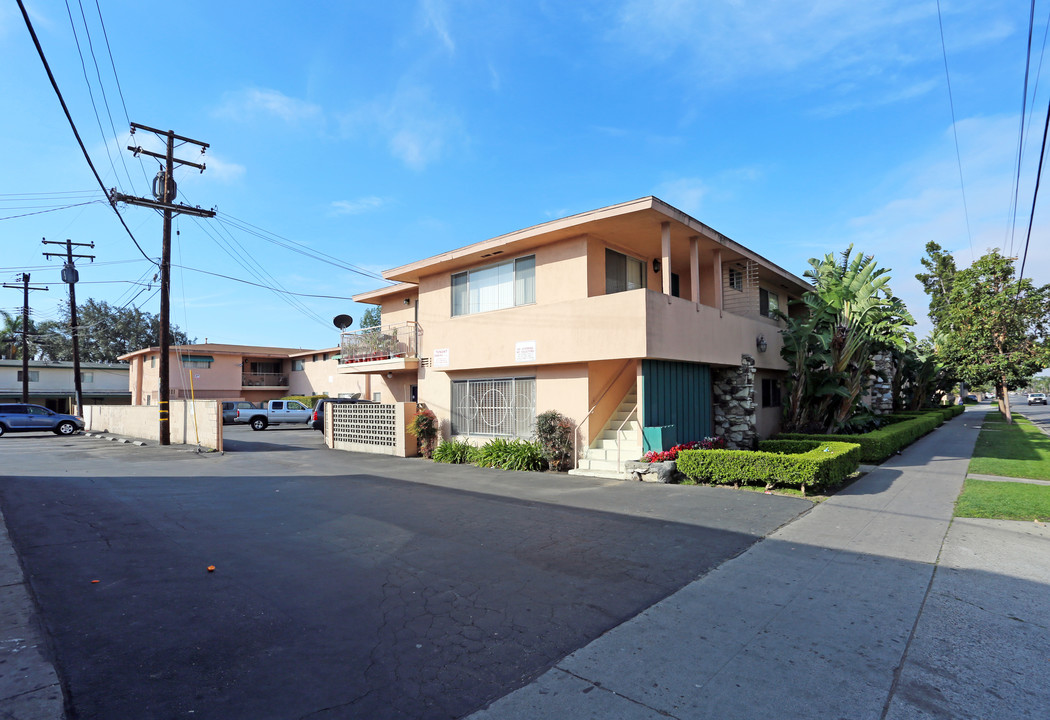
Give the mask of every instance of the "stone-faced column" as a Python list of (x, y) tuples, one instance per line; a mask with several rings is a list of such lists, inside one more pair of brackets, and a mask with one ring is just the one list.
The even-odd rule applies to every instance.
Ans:
[(715, 434), (725, 438), (729, 449), (753, 449), (756, 445), (758, 437), (757, 428), (757, 409), (754, 386), (755, 372), (755, 360), (751, 355), (743, 354), (740, 367), (713, 369), (712, 382), (714, 429)]

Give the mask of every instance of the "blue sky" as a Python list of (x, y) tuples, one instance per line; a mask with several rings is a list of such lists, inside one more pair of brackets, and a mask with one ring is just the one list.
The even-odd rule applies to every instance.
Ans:
[[(962, 171), (961, 183), (936, 2), (601, 0), (510, 2), (437, 0), (379, 3), (180, 2), (172, 11), (154, 3), (99, 0), (106, 36), (95, 3), (26, 2), (39, 39), (83, 139), (107, 187), (144, 196), (157, 165), (126, 152), (128, 119), (209, 143), (206, 172), (178, 171), (180, 200), (220, 211), (217, 220), (178, 219), (173, 263), (309, 294), (347, 297), (385, 284), (368, 274), (548, 220), (654, 194), (800, 276), (810, 259), (854, 245), (892, 270), (893, 285), (927, 333), (926, 299), (914, 278), (926, 241), (936, 240), (964, 266), (991, 247), (1023, 251), (1050, 83), (1038, 80), (1049, 7), (1038, 3), (1016, 227), (1011, 221), (1028, 29), (1028, 7), (1000, 0), (942, 0), (941, 9)], [(94, 242), (95, 263), (82, 263), (77, 295), (158, 312), (159, 304), (151, 269), (104, 200), (61, 111), (15, 2), (0, 8), (0, 91), (6, 111), (0, 117), (0, 278), (9, 283), (24, 269), (51, 291), (32, 294), (35, 318), (54, 318), (66, 293), (58, 263), (43, 260), (40, 239)], [(319, 348), (338, 344), (331, 317), (365, 309), (345, 299), (299, 298), (295, 306), (267, 290), (176, 267), (172, 287), (173, 321), (199, 341)], [(121, 211), (148, 256), (160, 257), (161, 220), (152, 210), (128, 206)], [(1025, 275), (1050, 283), (1045, 203), (1039, 201)], [(2, 290), (0, 309), (18, 311), (21, 293)], [(159, 151), (160, 145), (141, 132), (135, 142)], [(55, 206), (100, 201), (60, 211)], [(324, 263), (306, 252), (339, 259)]]

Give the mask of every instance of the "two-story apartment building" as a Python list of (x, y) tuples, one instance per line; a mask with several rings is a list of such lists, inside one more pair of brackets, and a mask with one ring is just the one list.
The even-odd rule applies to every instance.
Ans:
[[(47, 362), (34, 360), (29, 362), (28, 386), (30, 403), (45, 406), (54, 411), (64, 413), (72, 412), (75, 406), (74, 362), (70, 361)], [(81, 362), (80, 366), (82, 394), (85, 404), (129, 404), (128, 379), (129, 369), (127, 365), (119, 364)], [(23, 367), (21, 359), (0, 360), (0, 401), (22, 400)]]
[[(170, 347), (169, 395), (171, 399), (201, 399), (265, 401), (289, 395), (327, 394), (334, 397), (366, 392), (367, 378), (353, 377), (337, 372), (339, 348), (317, 350), (207, 343)], [(126, 354), (119, 359), (129, 363), (130, 373), (125, 386), (131, 389), (132, 405), (149, 405), (157, 403), (159, 391), (159, 347), (150, 347)]]
[(657, 198), (647, 197), (530, 227), (397, 267), (383, 274), (397, 285), (355, 296), (355, 301), (381, 305), (384, 326), (342, 334), (340, 372), (368, 377), (370, 388), (401, 402), (416, 399), (438, 414), (444, 437), (529, 436), (537, 413), (555, 409), (578, 423), (578, 447), (588, 448), (586, 462), (592, 469), (613, 469), (647, 449), (722, 434), (738, 447), (775, 432), (780, 418), (779, 382), (785, 371), (776, 310), (784, 310), (808, 288), (808, 283)]

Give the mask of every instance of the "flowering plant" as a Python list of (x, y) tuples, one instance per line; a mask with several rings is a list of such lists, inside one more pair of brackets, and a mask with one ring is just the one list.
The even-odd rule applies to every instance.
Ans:
[(722, 437), (706, 437), (702, 440), (698, 441), (692, 441), (674, 446), (668, 450), (664, 451), (652, 451), (645, 453), (644, 460), (649, 463), (659, 462), (671, 460), (676, 460), (679, 453), (684, 450), (703, 449), (707, 450), (714, 449), (724, 449), (726, 446), (726, 440)]

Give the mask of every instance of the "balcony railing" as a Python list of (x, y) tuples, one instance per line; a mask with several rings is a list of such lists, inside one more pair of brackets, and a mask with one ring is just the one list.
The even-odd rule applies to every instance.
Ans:
[(288, 376), (280, 373), (242, 373), (242, 386), (288, 386)]
[(345, 364), (385, 360), (396, 358), (418, 358), (418, 326), (416, 322), (408, 321), (396, 324), (372, 327), (350, 332), (342, 332), (340, 364)]

